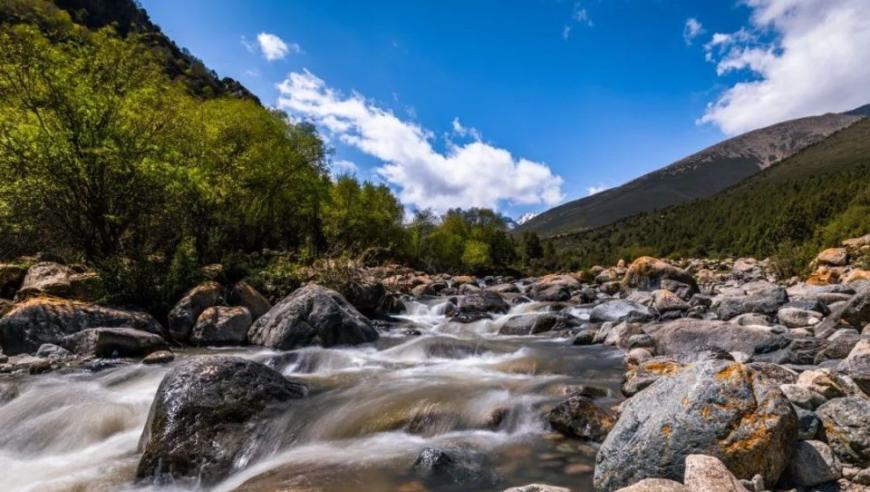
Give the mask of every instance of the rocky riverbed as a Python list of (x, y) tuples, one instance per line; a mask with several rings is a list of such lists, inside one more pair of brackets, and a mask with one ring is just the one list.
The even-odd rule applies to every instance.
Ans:
[(88, 271), (45, 261), (28, 266), (0, 265), (0, 292), (7, 297), (0, 320), (0, 458), (2, 490), (397, 490), (404, 491), (503, 490), (535, 483), (545, 485), (514, 490), (657, 491), (868, 490), (870, 476), (870, 277), (854, 260), (868, 253), (870, 235), (821, 253), (808, 280), (775, 278), (764, 261), (748, 259), (666, 261), (645, 257), (585, 272), (524, 278), (429, 275), (397, 267), (367, 269), (364, 282), (342, 293), (311, 283), (273, 302), (244, 282), (226, 286), (211, 280), (192, 289), (173, 309), (165, 326), (146, 314), (93, 304), (88, 295), (96, 280)]

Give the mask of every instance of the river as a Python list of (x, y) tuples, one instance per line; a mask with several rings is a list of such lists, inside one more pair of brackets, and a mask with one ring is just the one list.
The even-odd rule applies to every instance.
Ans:
[[(576, 491), (590, 491), (596, 445), (564, 438), (550, 431), (540, 409), (564, 399), (566, 386), (582, 384), (604, 388), (615, 396), (600, 401), (604, 405), (617, 403), (623, 370), (621, 352), (601, 345), (573, 346), (568, 339), (539, 336), (508, 337), (496, 334), (503, 321), (515, 315), (542, 312), (548, 306), (538, 303), (521, 304), (495, 319), (462, 324), (447, 321), (442, 298), (407, 302), (407, 314), (396, 318), (375, 345), (334, 348), (311, 347), (282, 353), (254, 347), (206, 350), (238, 355), (268, 364), (309, 387), (309, 396), (294, 402), (286, 412), (268, 423), (237, 465), (238, 471), (212, 489), (219, 491), (361, 491), (444, 492), (456, 490), (495, 490), (535, 482), (566, 486)], [(157, 387), (169, 367), (122, 364), (95, 372), (82, 371), (0, 379), (0, 491), (145, 491), (159, 489), (134, 485), (138, 442)], [(426, 447), (452, 450), (474, 461), (489, 478), (473, 487), (427, 483), (408, 471), (420, 451)], [(177, 360), (200, 355), (204, 350), (181, 350)], [(160, 491), (190, 490), (175, 486), (163, 486)], [(585, 313), (575, 308), (570, 313), (582, 317)]]

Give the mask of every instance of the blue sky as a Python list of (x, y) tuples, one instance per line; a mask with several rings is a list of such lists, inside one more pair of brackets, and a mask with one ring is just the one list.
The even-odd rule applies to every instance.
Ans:
[(793, 88), (794, 66), (802, 63), (809, 79), (821, 57), (836, 66), (849, 64), (854, 53), (811, 53), (807, 46), (827, 29), (843, 31), (845, 43), (863, 43), (869, 30), (866, 24), (848, 20), (856, 14), (869, 14), (865, 0), (815, 0), (679, 1), (649, 0), (409, 1), (141, 0), (144, 7), (169, 36), (223, 76), (237, 78), (267, 105), (280, 106), (297, 118), (315, 121), (334, 148), (337, 167), (392, 186), (408, 207), (493, 206), (512, 216), (543, 210), (554, 204), (588, 195), (590, 188), (615, 186), (703, 148), (727, 136), (792, 117), (850, 108), (870, 101), (868, 73), (828, 76), (823, 84), (807, 82), (807, 89)]

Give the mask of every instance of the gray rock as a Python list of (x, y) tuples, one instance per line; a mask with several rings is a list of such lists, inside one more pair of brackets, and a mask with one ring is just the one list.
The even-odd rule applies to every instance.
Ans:
[(244, 281), (240, 281), (233, 286), (227, 297), (227, 301), (232, 305), (246, 307), (249, 311), (253, 320), (257, 319), (263, 315), (271, 309), (271, 304), (266, 298), (250, 285)]
[(608, 412), (594, 404), (589, 398), (578, 395), (572, 395), (560, 403), (547, 414), (547, 419), (553, 428), (564, 435), (569, 437), (600, 442), (604, 439), (615, 423), (615, 418)]
[(159, 335), (136, 329), (120, 327), (116, 328), (102, 327), (100, 328), (89, 328), (63, 338), (61, 344), (69, 350), (80, 355), (100, 357), (141, 357), (154, 352), (168, 349), (166, 341)]
[(629, 397), (634, 395), (646, 388), (662, 377), (673, 375), (679, 372), (683, 369), (683, 365), (667, 357), (653, 357), (655, 358), (640, 361), (638, 365), (629, 369), (625, 375), (625, 380), (622, 386), (621, 390), (624, 395)]
[(160, 351), (153, 352), (144, 357), (142, 361), (143, 364), (163, 364), (171, 362), (175, 359), (175, 355), (171, 351), (165, 350), (158, 350)]
[(644, 478), (655, 477), (683, 480), (685, 470), (685, 458), (691, 454), (705, 454), (717, 457), (739, 478), (750, 478), (760, 473), (767, 483), (775, 483), (786, 464), (796, 439), (797, 418), (791, 405), (776, 386), (767, 384), (764, 378), (744, 364), (718, 360), (705, 360), (687, 366), (672, 376), (662, 378), (624, 403), (620, 417), (604, 442), (597, 456), (594, 483), (597, 490), (609, 492)]
[(612, 300), (600, 304), (594, 307), (590, 313), (590, 321), (595, 322), (614, 322), (616, 323), (624, 321), (633, 322), (644, 322), (652, 319), (653, 315), (647, 307), (637, 303), (625, 300)]
[(472, 314), (472, 315), (494, 313), (504, 313), (509, 310), (509, 306), (499, 294), (491, 291), (481, 291), (460, 297), (458, 305), (458, 312), (465, 315)]
[[(341, 293), (349, 303), (366, 316), (375, 316), (383, 313), (383, 307), (386, 297), (386, 290), (384, 286), (381, 282), (373, 281), (359, 281), (357, 282), (352, 282), (343, 288)], [(475, 286), (470, 284), (465, 284), (460, 287), (460, 292), (472, 288), (479, 289)]]
[(763, 314), (755, 313), (745, 313), (735, 317), (730, 320), (731, 323), (743, 326), (749, 326), (753, 325), (760, 326), (769, 326), (771, 325), (769, 317)]
[(628, 347), (628, 341), (632, 336), (643, 335), (643, 326), (639, 323), (622, 322), (617, 324), (609, 323), (604, 323), (597, 333), (595, 340), (596, 343), (601, 343), (612, 346), (616, 346), (624, 349)]
[(857, 344), (861, 337), (858, 332), (852, 329), (840, 329), (835, 332), (827, 341), (824, 348), (817, 353), (814, 361), (816, 365), (828, 360), (843, 359), (847, 357), (855, 345)]
[(43, 298), (37, 297), (18, 304), (0, 320), (0, 347), (5, 354), (10, 355), (35, 352), (42, 343), (59, 344), (64, 337), (88, 328), (103, 327), (128, 327), (158, 334), (164, 333), (162, 326), (149, 314), (110, 308), (87, 303), (51, 298)]
[(520, 315), (510, 318), (503, 324), (499, 330), (499, 334), (506, 335), (533, 335), (544, 332), (555, 330), (562, 330), (578, 326), (580, 324), (579, 320), (565, 313), (546, 313), (542, 314), (528, 314)]
[(204, 356), (188, 360), (175, 367), (166, 375), (158, 388), (140, 443), (140, 448), (143, 452), (136, 474), (138, 481), (152, 481), (158, 483), (186, 483), (208, 486), (221, 480), (235, 470), (237, 460), (266, 429), (262, 423), (272, 411), (285, 406), (289, 400), (302, 397), (305, 393), (305, 387), (289, 381), (276, 371), (264, 365), (237, 357), (219, 356)]
[(826, 317), (824, 321), (817, 326), (815, 332), (817, 337), (826, 338), (829, 336), (843, 323), (850, 325), (855, 328), (861, 330), (870, 320), (870, 282), (865, 282), (856, 289), (856, 293), (843, 304), (836, 307), (831, 306), (831, 314)]
[(41, 262), (33, 265), (28, 269), (18, 292), (18, 298), (21, 299), (31, 296), (43, 294), (63, 297), (69, 294), (72, 288), (71, 284), (70, 277), (74, 272), (67, 266), (53, 262)]
[(870, 395), (870, 338), (863, 338), (857, 342), (848, 355), (839, 366), (840, 370), (847, 373), (851, 378), (861, 389), (866, 394)]
[(217, 282), (209, 281), (198, 285), (186, 293), (184, 297), (172, 308), (168, 315), (168, 330), (172, 339), (181, 342), (187, 342), (191, 331), (200, 315), (206, 309), (213, 306), (220, 305), (223, 301), (223, 288)]
[(746, 313), (757, 313), (774, 316), (782, 305), (788, 302), (788, 296), (785, 289), (781, 287), (773, 287), (754, 292), (743, 296), (725, 297), (720, 299), (714, 303), (713, 308), (720, 319), (724, 320), (728, 320), (738, 315)]
[(818, 436), (821, 426), (821, 422), (814, 412), (800, 407), (794, 406), (795, 411), (798, 418), (798, 440), (813, 440)]
[(49, 343), (45, 343), (38, 348), (35, 355), (38, 357), (53, 359), (64, 359), (69, 357), (72, 355), (69, 350), (57, 345)]
[(378, 337), (378, 333), (369, 321), (337, 292), (315, 284), (308, 284), (292, 293), (274, 306), (268, 313), (257, 320), (251, 327), (248, 337), (250, 343), (283, 350), (312, 345), (320, 345), (326, 347), (341, 345), (353, 345), (375, 341)]
[(840, 463), (828, 445), (819, 441), (810, 440), (798, 442), (788, 466), (782, 478), (781, 482), (790, 486), (803, 487), (810, 487), (839, 479), (842, 475), (842, 469)]
[(822, 423), (823, 440), (828, 443), (840, 460), (863, 467), (870, 466), (870, 400), (858, 397), (851, 396), (831, 400), (819, 407), (816, 412)]
[(780, 323), (789, 328), (794, 328), (812, 326), (820, 322), (823, 317), (822, 313), (807, 310), (795, 307), (782, 307), (777, 313), (777, 317)]
[(823, 369), (808, 370), (801, 373), (796, 384), (821, 395), (827, 399), (843, 397), (849, 394), (849, 384), (842, 376), (831, 370)]
[(737, 325), (720, 321), (709, 321), (690, 319), (682, 319), (663, 323), (648, 325), (644, 329), (654, 340), (657, 354), (670, 356), (683, 360), (695, 360), (700, 348), (711, 348), (729, 352), (742, 352), (750, 355), (763, 354), (788, 346), (790, 342), (789, 338), (766, 327)]
[(793, 404), (804, 409), (812, 410), (827, 401), (827, 398), (816, 392), (806, 386), (795, 384), (784, 384), (779, 386), (783, 393), (789, 400)]
[(665, 289), (660, 289), (653, 292), (653, 306), (655, 310), (661, 313), (669, 311), (685, 311), (691, 308), (689, 304), (678, 296), (670, 291)]
[(497, 480), (494, 474), (488, 469), (483, 456), (473, 451), (456, 449), (447, 451), (434, 448), (424, 448), (417, 457), (412, 466), (412, 471), (419, 476), (427, 483), (435, 487), (454, 486), (458, 485), (480, 487), (493, 485)]
[(247, 334), (252, 324), (252, 317), (247, 307), (234, 307), (212, 306), (203, 311), (192, 330), (190, 336), (190, 344), (202, 346), (231, 345), (243, 345), (247, 340)]
[(740, 482), (717, 457), (698, 454), (691, 454), (685, 458), (685, 478), (684, 483), (690, 490), (710, 492), (748, 492)]

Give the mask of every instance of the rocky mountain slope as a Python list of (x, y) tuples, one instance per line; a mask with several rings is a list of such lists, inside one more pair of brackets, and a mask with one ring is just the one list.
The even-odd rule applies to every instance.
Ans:
[(612, 189), (555, 207), (520, 225), (518, 231), (533, 231), (546, 236), (605, 225), (636, 214), (665, 208), (692, 200), (711, 196), (776, 163), (791, 156), (865, 117), (870, 109), (869, 105), (846, 113), (814, 116), (784, 122), (738, 136), (710, 147), (663, 168)]

